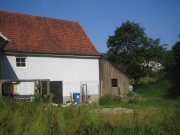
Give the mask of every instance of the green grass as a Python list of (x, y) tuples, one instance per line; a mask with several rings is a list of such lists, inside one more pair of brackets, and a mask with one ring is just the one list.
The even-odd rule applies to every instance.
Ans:
[[(174, 106), (176, 102), (176, 99), (172, 99), (168, 98), (167, 99), (168, 91), (171, 86), (170, 82), (166, 79), (163, 79), (159, 80), (148, 77), (146, 77), (141, 80), (143, 82), (143, 86), (141, 86), (141, 88), (136, 89), (136, 96), (131, 97), (126, 97), (121, 99), (121, 102), (119, 102), (112, 100), (112, 102), (110, 102), (107, 100), (111, 100), (111, 98), (105, 95), (104, 98), (105, 99), (108, 101), (109, 102), (101, 105), (104, 107), (116, 107), (121, 106), (121, 107), (138, 109), (149, 108), (168, 108)], [(129, 102), (132, 100), (133, 97), (133, 102)]]
[(169, 88), (171, 87), (171, 85), (169, 81), (170, 80), (164, 79), (160, 79), (162, 80), (157, 80), (156, 82), (148, 83), (150, 84), (145, 84), (140, 88), (139, 88), (135, 91), (137, 91), (137, 94), (147, 97), (154, 97), (152, 98), (157, 97), (163, 97), (167, 96)]
[[(180, 124), (180, 117), (176, 111), (176, 102), (174, 101), (168, 103), (168, 101), (161, 101), (163, 105), (158, 106), (151, 102), (156, 102), (154, 101), (146, 101), (142, 102), (138, 101), (134, 103), (122, 102), (116, 102), (116, 107), (121, 106), (135, 109), (135, 114), (108, 114), (100, 112), (99, 113), (91, 111), (95, 109), (100, 109), (106, 105), (81, 105), (72, 106), (64, 108), (60, 107), (54, 107), (47, 103), (43, 103), (24, 102), (19, 102), (8, 99), (0, 99), (0, 134), (5, 135), (61, 135), (79, 135), (83, 134), (88, 135), (124, 135), (129, 135), (133, 134), (137, 135), (141, 134), (144, 135), (173, 134), (177, 134), (180, 132), (179, 128)], [(114, 105), (109, 105), (111, 108)]]
[[(139, 89), (138, 96), (133, 98), (133, 102), (130, 97), (123, 99), (117, 98), (113, 98), (110, 96), (103, 97), (101, 101), (102, 105), (75, 105), (68, 107), (64, 108), (60, 106), (56, 107), (52, 106), (49, 102), (45, 102), (39, 101), (40, 102), (15, 101), (11, 99), (4, 98), (0, 98), (0, 135), (176, 135), (180, 134), (180, 100), (174, 100), (165, 98), (167, 86), (170, 85), (164, 79), (162, 82), (152, 83), (146, 87)], [(112, 114), (100, 112), (95, 112), (92, 110), (100, 110), (105, 107), (120, 107), (131, 108), (135, 109), (133, 114), (112, 113)]]
[(176, 100), (166, 99), (156, 98), (158, 99), (154, 98), (151, 98), (153, 99), (143, 99), (145, 100), (134, 99), (136, 100), (135, 103), (129, 103), (128, 101), (116, 102), (117, 103), (112, 102), (108, 104), (102, 105), (102, 107), (109, 108), (109, 107), (112, 108), (118, 107), (121, 106), (119, 107), (130, 108), (137, 109), (152, 108), (152, 107), (155, 108), (168, 108), (174, 106), (176, 102)]

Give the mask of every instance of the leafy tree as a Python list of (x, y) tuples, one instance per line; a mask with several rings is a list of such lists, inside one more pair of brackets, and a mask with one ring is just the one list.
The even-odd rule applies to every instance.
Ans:
[(180, 67), (180, 42), (176, 42), (172, 47), (172, 50), (170, 50), (166, 51), (166, 56), (164, 62), (164, 63), (166, 70), (170, 71), (168, 70), (174, 70), (174, 68), (178, 68), (179, 65)]
[(152, 71), (153, 66), (149, 64), (152, 62), (157, 63), (161, 63), (162, 58), (164, 54), (165, 49), (164, 48), (160, 43), (159, 39), (154, 40), (150, 38), (148, 38), (144, 31), (144, 29), (140, 27), (140, 25), (136, 23), (128, 21), (126, 21), (126, 22), (122, 24), (122, 26), (117, 28), (114, 33), (114, 35), (110, 36), (109, 37), (107, 41), (108, 52), (107, 53), (108, 59), (114, 63), (114, 64), (118, 65), (120, 69), (129, 74), (130, 78), (134, 79), (136, 83), (136, 85), (140, 78), (145, 76), (148, 74), (152, 73), (153, 69)]
[(172, 48), (173, 53), (175, 61), (176, 61), (176, 65), (178, 69), (178, 66), (180, 69), (180, 42), (176, 42), (174, 46)]
[(176, 42), (178, 43), (174, 43), (176, 44), (173, 46), (171, 51), (169, 51), (168, 56), (167, 65), (166, 63), (166, 68), (168, 72), (172, 85), (172, 89), (170, 90), (170, 94), (174, 96), (180, 96), (180, 42)]

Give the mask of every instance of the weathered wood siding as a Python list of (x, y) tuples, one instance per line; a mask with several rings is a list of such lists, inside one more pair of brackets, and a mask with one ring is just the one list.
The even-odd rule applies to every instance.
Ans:
[[(120, 96), (122, 96), (127, 94), (129, 90), (129, 79), (127, 75), (120, 71), (120, 70), (107, 60), (102, 58), (101, 60), (100, 58), (100, 96), (104, 95), (105, 94), (110, 94), (118, 96), (122, 95)], [(117, 79), (117, 87), (112, 87), (112, 79)]]

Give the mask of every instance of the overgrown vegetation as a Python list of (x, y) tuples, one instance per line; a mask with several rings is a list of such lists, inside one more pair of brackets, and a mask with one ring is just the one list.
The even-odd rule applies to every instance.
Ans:
[(171, 84), (169, 80), (166, 78), (160, 78), (154, 81), (151, 81), (147, 83), (141, 83), (141, 87), (136, 90), (139, 95), (147, 97), (157, 97), (161, 98), (170, 96), (168, 94), (169, 89), (171, 88)]
[(167, 50), (164, 44), (161, 44), (160, 40), (158, 39), (153, 39), (146, 34), (144, 30), (145, 29), (140, 26), (140, 24), (128, 21), (127, 21), (121, 24), (121, 26), (116, 28), (113, 35), (109, 36), (107, 42), (108, 51), (107, 52), (107, 53), (103, 55), (107, 58), (118, 67), (123, 71), (128, 74), (129, 78), (132, 80), (134, 88), (139, 88), (141, 85), (141, 78), (148, 76), (152, 76), (152, 78), (157, 78), (158, 75), (159, 77), (159, 72), (162, 73), (162, 72), (168, 74), (167, 79), (172, 82), (169, 83), (171, 83), (171, 87), (169, 87), (169, 95), (171, 95), (171, 97), (179, 97), (180, 95), (180, 41), (177, 42), (173, 45), (171, 50)]
[(109, 60), (115, 64), (123, 71), (128, 74), (130, 78), (134, 80), (134, 86), (138, 87), (139, 79), (148, 75), (151, 75), (156, 71), (160, 69), (165, 55), (165, 49), (164, 45), (161, 44), (159, 39), (153, 39), (151, 38), (145, 33), (144, 28), (141, 27), (140, 24), (128, 21), (127, 21), (121, 24), (121, 26), (116, 28), (113, 35), (109, 36), (107, 42), (108, 51), (106, 55)]
[(114, 103), (118, 103), (122, 100), (121, 99), (120, 97), (116, 97), (108, 94), (106, 94), (100, 98), (99, 102), (101, 105), (105, 105), (113, 102)]
[[(100, 100), (100, 105), (73, 105), (68, 107), (64, 107), (58, 106), (59, 107), (52, 106), (50, 100), (39, 100), (40, 96), (32, 102), (26, 101), (16, 101), (9, 98), (0, 98), (0, 135), (43, 135), (83, 135), (132, 135), (130, 134), (137, 135), (167, 135), (171, 134), (174, 135), (180, 133), (180, 100), (166, 99), (164, 95), (167, 95), (163, 91), (169, 85), (167, 80), (160, 80), (162, 81), (152, 83), (147, 87), (143, 86), (143, 87), (139, 89), (135, 96), (130, 94), (128, 98), (123, 98), (115, 97), (108, 95), (103, 96)], [(131, 114), (115, 113), (105, 113), (101, 111), (94, 111), (100, 109), (109, 107), (111, 108), (116, 107), (133, 108), (135, 112)], [(136, 102), (128, 102), (132, 100)]]
[[(172, 135), (176, 135), (180, 134), (180, 99), (174, 98), (169, 98), (169, 93), (178, 95), (179, 90), (177, 86), (179, 81), (180, 80), (176, 80), (175, 83), (172, 83), (173, 79), (169, 79), (169, 74), (172, 75), (169, 71), (173, 71), (173, 69), (180, 70), (177, 67), (170, 64), (172, 67), (168, 72), (168, 65), (165, 73), (160, 71), (160, 73), (156, 72), (156, 75), (147, 76), (139, 79), (138, 83), (138, 87), (135, 92), (130, 92), (127, 97), (115, 97), (107, 94), (101, 97), (98, 104), (88, 105), (74, 105), (67, 107), (61, 107), (60, 105), (56, 107), (52, 105), (51, 101), (53, 96), (51, 94), (42, 96), (36, 95), (33, 102), (27, 101), (16, 101), (11, 98), (0, 98), (0, 135), (112, 135)], [(116, 107), (120, 108), (121, 107), (134, 109), (134, 113), (127, 114), (123, 113), (107, 113), (100, 111), (104, 108), (116, 108)], [(173, 88), (177, 88), (173, 91), (169, 91)]]
[[(33, 102), (27, 101), (16, 101), (10, 98), (0, 98), (0, 135), (180, 135), (180, 98), (168, 98), (172, 95), (177, 97), (180, 96), (180, 80), (179, 76), (180, 62), (180, 43), (178, 42), (174, 45), (171, 51), (167, 51), (158, 39), (151, 39), (144, 33), (144, 29), (139, 26), (141, 25), (127, 21), (120, 27), (116, 29), (114, 35), (109, 37), (107, 42), (109, 50), (108, 49), (107, 57), (124, 71), (128, 73), (136, 87), (135, 92), (130, 92), (127, 97), (116, 97), (107, 94), (101, 97), (98, 104), (88, 105), (74, 105), (66, 107), (57, 106), (53, 106), (51, 102), (53, 95), (50, 94), (42, 96), (36, 95)], [(104, 108), (117, 108), (121, 107), (134, 109), (134, 113), (129, 113), (112, 112), (107, 113), (100, 110)], [(160, 63), (163, 68), (156, 67)]]
[(130, 134), (146, 134), (144, 135), (153, 134), (157, 135), (160, 134), (179, 134), (179, 113), (176, 114), (172, 109), (158, 108), (148, 108), (141, 110), (136, 110), (134, 114), (113, 114), (97, 113), (93, 113), (90, 111), (94, 108), (98, 108), (100, 107), (84, 106), (74, 106), (65, 108), (57, 107), (52, 107), (51, 114), (49, 120), (48, 119), (49, 116), (47, 104), (41, 103), (36, 104), (27, 102), (16, 102), (10, 101), (6, 99), (1, 99), (1, 106), (2, 108), (0, 112), (0, 134), (5, 135), (28, 135), (33, 134), (44, 135), (48, 134), (55, 135), (62, 134), (66, 135), (77, 134), (77, 135), (82, 134), (91, 135), (97, 134), (101, 135), (102, 134), (107, 135), (112, 134), (116, 135), (123, 134), (121, 135)]
[(170, 90), (169, 88), (169, 94), (172, 94), (170, 95), (176, 97), (180, 96), (180, 42), (176, 42), (172, 48), (172, 50), (167, 52), (167, 56), (165, 64), (166, 72), (168, 73), (168, 77), (171, 82), (172, 86)]

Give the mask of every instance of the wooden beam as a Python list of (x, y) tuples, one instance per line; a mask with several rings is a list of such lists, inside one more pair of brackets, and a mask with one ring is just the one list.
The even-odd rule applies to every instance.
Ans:
[(3, 82), (17, 82), (15, 83), (22, 82), (29, 82), (42, 81), (51, 81), (48, 79), (21, 79), (17, 80), (0, 80)]
[(39, 81), (40, 85), (40, 93), (42, 96), (42, 81)]
[(47, 84), (47, 94), (51, 93), (50, 92), (50, 81), (48, 79)]

